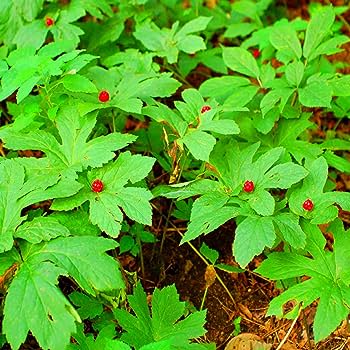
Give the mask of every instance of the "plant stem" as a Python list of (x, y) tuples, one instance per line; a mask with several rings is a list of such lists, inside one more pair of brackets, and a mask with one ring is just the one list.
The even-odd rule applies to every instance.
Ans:
[[(219, 282), (222, 286), (232, 301), (235, 307), (236, 307), (236, 302), (228, 288), (221, 278), (217, 273), (216, 276), (216, 277)], [(198, 250), (198, 249), (195, 248), (191, 242), (187, 242), (191, 248), (207, 266), (211, 265)], [(176, 227), (177, 226), (170, 221), (169, 222), (169, 223), (179, 235), (183, 238), (184, 236), (180, 230)], [(162, 215), (161, 211), (153, 204), (152, 203), (152, 207), (159, 212), (159, 213), (162, 217), (166, 219), (166, 217), (163, 213)]]
[(207, 295), (208, 289), (208, 287), (206, 287), (204, 293), (200, 307), (200, 310), (198, 311), (202, 311), (202, 310), (204, 306), (205, 300)]
[(297, 317), (294, 319), (288, 331), (276, 349), (276, 350), (280, 350), (284, 344), (287, 340), (300, 315), (302, 308), (301, 304), (300, 306), (299, 304), (299, 309)]

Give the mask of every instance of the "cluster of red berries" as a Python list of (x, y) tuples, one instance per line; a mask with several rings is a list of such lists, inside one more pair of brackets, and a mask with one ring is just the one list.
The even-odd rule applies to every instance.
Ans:
[(311, 211), (313, 209), (314, 205), (314, 204), (311, 199), (306, 199), (303, 203), (302, 205), (303, 209), (307, 211)]
[(260, 57), (261, 53), (262, 52), (258, 49), (254, 49), (252, 52), (252, 53), (254, 57), (255, 59), (256, 57), (256, 59)]
[(110, 97), (109, 92), (107, 90), (104, 90), (100, 91), (100, 92), (98, 97), (99, 101), (104, 103), (109, 101)]
[(91, 190), (96, 193), (99, 193), (103, 191), (104, 186), (103, 182), (99, 179), (95, 179), (92, 183), (91, 186)]
[(211, 107), (209, 105), (205, 105), (201, 108), (201, 112), (202, 114), (206, 112), (211, 110)]
[(55, 22), (53, 18), (49, 17), (46, 17), (45, 19), (45, 23), (46, 27), (50, 27), (54, 25)]
[(253, 181), (247, 180), (246, 182), (245, 180), (243, 187), (243, 191), (247, 193), (250, 193), (254, 191), (255, 186)]

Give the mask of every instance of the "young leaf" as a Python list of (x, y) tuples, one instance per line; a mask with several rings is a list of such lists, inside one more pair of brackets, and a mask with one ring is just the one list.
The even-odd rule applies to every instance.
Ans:
[(235, 47), (231, 48), (223, 47), (223, 58), (226, 65), (232, 70), (245, 75), (256, 78), (259, 78), (260, 74), (259, 68), (253, 56), (246, 50), (239, 47)]
[(194, 131), (187, 133), (181, 140), (188, 148), (195, 158), (201, 160), (205, 161), (209, 161), (209, 156), (215, 145), (216, 141), (215, 137), (205, 132), (198, 130), (194, 130)]
[(310, 59), (311, 56), (316, 48), (321, 44), (323, 40), (329, 33), (333, 24), (335, 17), (334, 11), (332, 7), (328, 6), (323, 8), (318, 11), (312, 16), (311, 20), (308, 25), (306, 32), (304, 44), (303, 49), (303, 55), (306, 59)]
[(272, 45), (279, 51), (281, 51), (284, 56), (287, 56), (288, 60), (296, 58), (296, 59), (300, 59), (302, 55), (302, 51), (299, 39), (298, 40), (297, 34), (295, 30), (291, 25), (291, 24), (287, 22), (282, 22), (284, 23), (279, 23), (275, 24), (270, 34), (270, 40)]
[(147, 297), (140, 284), (138, 284), (133, 295), (128, 297), (129, 304), (135, 313), (135, 317), (124, 309), (115, 309), (114, 313), (120, 325), (126, 332), (122, 334), (121, 340), (137, 349), (154, 342), (170, 340), (177, 344), (185, 344), (184, 348), (190, 347), (190, 339), (201, 336), (205, 333), (204, 327), (206, 311), (195, 312), (181, 321), (178, 320), (183, 316), (185, 310), (185, 306), (183, 302), (179, 302), (177, 293), (174, 285), (160, 289), (156, 289), (152, 298), (152, 315), (150, 315), (147, 302)]
[(273, 224), (273, 219), (270, 217), (264, 217), (250, 216), (245, 219), (237, 226), (233, 248), (233, 252), (235, 259), (243, 269), (253, 258), (253, 257), (261, 253), (266, 246), (271, 248), (275, 242), (276, 236)]

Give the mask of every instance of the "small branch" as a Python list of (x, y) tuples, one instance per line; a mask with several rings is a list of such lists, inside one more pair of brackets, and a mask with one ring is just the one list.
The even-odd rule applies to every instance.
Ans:
[(294, 319), (288, 331), (276, 349), (276, 350), (280, 350), (284, 344), (287, 340), (299, 317), (303, 306), (299, 305), (299, 309), (297, 317)]

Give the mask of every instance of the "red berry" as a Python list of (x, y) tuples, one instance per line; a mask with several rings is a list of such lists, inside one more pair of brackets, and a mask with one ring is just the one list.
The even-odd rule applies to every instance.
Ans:
[(105, 103), (103, 102), (108, 102), (110, 98), (109, 92), (105, 90), (102, 90), (99, 94), (98, 99), (99, 97), (99, 101)]
[(247, 180), (246, 182), (245, 180), (243, 187), (243, 191), (249, 193), (253, 192), (255, 187), (254, 182), (252, 181)]
[(96, 179), (92, 182), (91, 186), (91, 190), (96, 193), (98, 193), (102, 192), (102, 191), (104, 187), (104, 186), (101, 180), (97, 179)]
[(201, 112), (202, 114), (206, 112), (211, 110), (211, 107), (207, 105), (206, 105), (201, 108)]
[(255, 59), (256, 57), (256, 59), (260, 57), (261, 53), (259, 49), (254, 49), (252, 53), (254, 57)]
[(308, 199), (304, 201), (303, 205), (302, 205), (305, 210), (307, 211), (311, 211), (313, 209), (314, 205), (311, 199)]
[(46, 17), (45, 21), (45, 25), (48, 27), (50, 27), (54, 25), (54, 19), (50, 17)]

